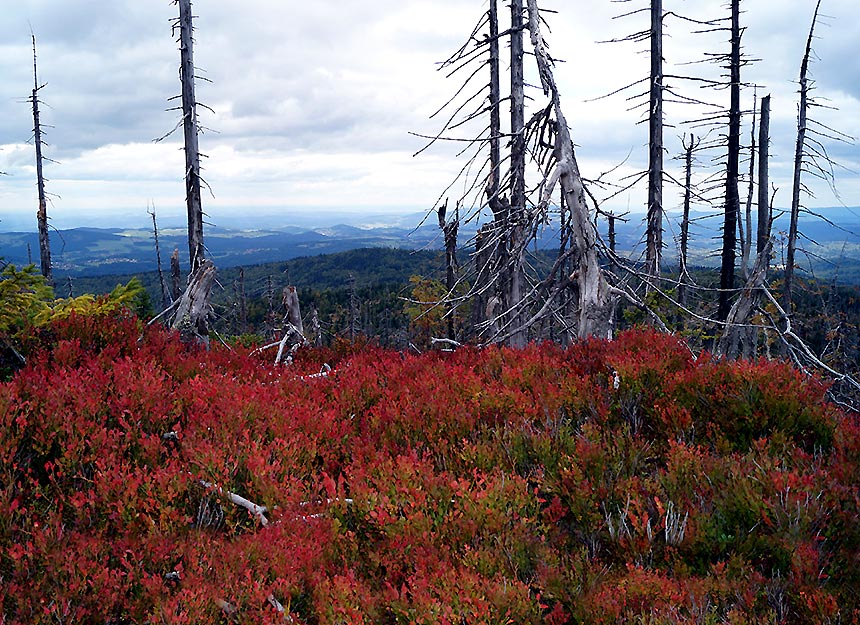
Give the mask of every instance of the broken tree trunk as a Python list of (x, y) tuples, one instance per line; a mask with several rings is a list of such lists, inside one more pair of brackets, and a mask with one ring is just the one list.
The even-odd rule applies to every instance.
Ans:
[(731, 297), (735, 284), (735, 269), (738, 219), (740, 204), (738, 184), (739, 168), (741, 111), (740, 102), (741, 34), (740, 23), (740, 0), (731, 0), (731, 51), (729, 57), (730, 87), (730, 99), (727, 162), (722, 251), (721, 256), (720, 288), (717, 318), (721, 321), (727, 320), (731, 307)]
[(611, 290), (598, 259), (595, 233), (590, 219), (584, 186), (578, 167), (569, 128), (560, 105), (560, 97), (552, 70), (553, 64), (540, 31), (540, 18), (537, 0), (528, 0), (529, 30), (544, 92), (551, 97), (557, 124), (555, 152), (556, 167), (554, 172), (546, 182), (541, 204), (548, 204), (556, 183), (560, 183), (570, 214), (573, 243), (578, 252), (578, 264), (573, 276), (578, 288), (578, 309), (577, 330), (579, 338), (596, 337), (611, 338), (614, 303)]
[(801, 65), (799, 78), (800, 96), (795, 152), (791, 210), (786, 255), (786, 259), (783, 290), (783, 308), (788, 315), (792, 315), (792, 293), (794, 277), (800, 206), (801, 182), (807, 125), (807, 119), (809, 100), (809, 91), (808, 68), (812, 47), (812, 39), (820, 5), (820, 0), (815, 9)]
[(34, 122), (34, 138), (36, 161), (38, 199), (39, 203), (37, 214), (38, 233), (40, 249), (40, 260), (41, 272), (48, 284), (53, 285), (49, 231), (46, 204), (46, 196), (43, 171), (42, 139), (39, 106), (38, 92), (44, 85), (40, 86), (38, 82), (36, 48), (36, 42), (35, 35), (32, 35), (34, 79), (34, 87), (31, 98)]
[(756, 335), (755, 328), (749, 327), (749, 322), (756, 307), (763, 294), (767, 277), (771, 247), (771, 243), (769, 239), (763, 249), (758, 255), (755, 265), (747, 282), (739, 297), (730, 310), (723, 333), (717, 343), (715, 351), (716, 355), (731, 358), (745, 357), (749, 358), (755, 355), (755, 341)]
[(663, 113), (662, 0), (651, 0), (651, 8), (650, 57), (651, 61), (650, 78), (649, 133), (648, 202), (646, 237), (646, 273), (657, 281), (659, 280), (662, 251), (662, 189), (663, 167)]
[(201, 196), (200, 161), (198, 138), (197, 105), (195, 94), (195, 69), (193, 57), (193, 20), (190, 0), (178, 0), (180, 16), (179, 20), (181, 64), (180, 73), (182, 92), (182, 108), (184, 137), (186, 201), (188, 218), (188, 235), (190, 260), (189, 271), (193, 275), (202, 264), (205, 257), (203, 237), (203, 216)]
[(210, 260), (205, 260), (191, 276), (188, 286), (177, 303), (175, 312), (171, 327), (180, 331), (183, 340), (200, 342), (208, 347), (209, 342), (208, 323), (207, 319), (211, 309), (209, 304), (211, 291), (215, 281), (216, 271), (214, 263)]

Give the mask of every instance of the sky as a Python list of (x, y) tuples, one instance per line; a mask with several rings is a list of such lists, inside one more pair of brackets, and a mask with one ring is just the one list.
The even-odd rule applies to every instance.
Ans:
[[(437, 65), (464, 42), (488, 4), (481, 0), (322, 0), (307, 3), (290, 0), (198, 0), (195, 4), (195, 63), (199, 69), (198, 100), (212, 110), (200, 110), (205, 178), (212, 190), (202, 199), (209, 223), (220, 226), (323, 221), (341, 213), (386, 219), (431, 210), (463, 165), (455, 156), (462, 144), (436, 145), (416, 156), (425, 141), (410, 133), (433, 135), (442, 123), (429, 117), (459, 88), (458, 77), (447, 78)], [(27, 99), (33, 89), (31, 31), (36, 34), (46, 154), (50, 218), (54, 226), (147, 227), (147, 205), (154, 205), (163, 224), (180, 224), (184, 213), (183, 158), (180, 133), (154, 143), (176, 126), (180, 113), (166, 109), (177, 105), (179, 52), (170, 25), (179, 8), (168, 0), (18, 0), (6, 3), (0, 29), (0, 172), (0, 230), (35, 230), (36, 196), (32, 112)], [(544, 34), (557, 63), (556, 75), (584, 177), (619, 179), (645, 169), (647, 130), (641, 106), (632, 110), (625, 94), (594, 100), (647, 74), (645, 43), (597, 43), (647, 28), (647, 13), (613, 20), (618, 13), (647, 6), (642, 0), (620, 3), (607, 0), (543, 0), (550, 29)], [(756, 94), (772, 93), (772, 182), (778, 187), (777, 206), (789, 204), (799, 66), (815, 3), (811, 0), (743, 0), (744, 52), (758, 61), (745, 68), (743, 80), (759, 85)], [(856, 19), (856, 0), (823, 0), (811, 73), (815, 81), (816, 119), (848, 135), (860, 137), (860, 21)], [(691, 22), (666, 17), (666, 73), (718, 75), (717, 67), (698, 63), (706, 53), (726, 51), (727, 33), (691, 34)], [(860, 206), (860, 146), (828, 141), (827, 147), (843, 168), (835, 170), (838, 195), (810, 176), (809, 207)], [(692, 107), (667, 104), (666, 166), (676, 167), (684, 121), (701, 113)], [(720, 0), (664, 0), (664, 10), (699, 19), (725, 14)], [(613, 210), (644, 211), (644, 192), (639, 186), (619, 195), (605, 206)], [(686, 94), (718, 104), (727, 103), (728, 91), (705, 92), (693, 83), (674, 83)], [(669, 183), (664, 191), (664, 205), (670, 210), (680, 205), (680, 191)], [(705, 176), (713, 154), (700, 157), (700, 176)], [(535, 108), (545, 101), (539, 89), (529, 89)], [(754, 89), (744, 90), (744, 106), (752, 108)]]

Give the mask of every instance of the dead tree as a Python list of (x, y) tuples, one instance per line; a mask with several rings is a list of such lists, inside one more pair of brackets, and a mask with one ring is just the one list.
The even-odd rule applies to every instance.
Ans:
[[(456, 208), (453, 220), (446, 220), (447, 200), (438, 210), (438, 222), (443, 234), (446, 257), (446, 288), (449, 300), (453, 298), (455, 288), (457, 284), (456, 273), (458, 264), (456, 254), (459, 225), (459, 203)], [(452, 307), (446, 314), (447, 318), (448, 340), (455, 340), (455, 308)]]
[(741, 252), (741, 270), (744, 281), (749, 278), (749, 264), (752, 242), (752, 207), (755, 188), (756, 142), (756, 112), (755, 108), (756, 100), (754, 96), (754, 104), (750, 135), (748, 188), (744, 214), (744, 219), (738, 219), (738, 233)]
[(30, 100), (32, 105), (34, 124), (34, 138), (36, 161), (37, 185), (39, 206), (37, 212), (38, 233), (40, 249), (40, 259), (41, 273), (49, 284), (53, 284), (49, 231), (46, 200), (45, 182), (43, 174), (42, 133), (42, 127), (40, 121), (38, 92), (46, 85), (39, 85), (37, 70), (36, 41), (34, 34), (32, 36), (34, 86)]
[(798, 230), (798, 224), (801, 205), (801, 178), (804, 161), (809, 101), (810, 82), (808, 76), (809, 61), (812, 50), (813, 35), (820, 5), (819, 0), (815, 8), (800, 69), (799, 80), (799, 91), (800, 97), (798, 109), (797, 135), (796, 139), (790, 220), (786, 253), (786, 258), (782, 298), (783, 302), (783, 308), (787, 314), (792, 315), (792, 290), (794, 286), (794, 276)]
[(730, 100), (725, 195), (722, 250), (721, 255), (720, 288), (717, 318), (721, 321), (727, 321), (731, 306), (731, 297), (735, 284), (735, 273), (738, 219), (740, 204), (738, 183), (740, 152), (741, 104), (740, 98), (741, 82), (741, 40), (740, 17), (740, 0), (731, 0), (731, 51), (729, 56), (730, 92)]
[(214, 263), (210, 260), (205, 260), (192, 275), (187, 287), (181, 296), (171, 307), (172, 315), (170, 326), (175, 330), (179, 331), (184, 341), (201, 343), (208, 348), (209, 344), (208, 318), (211, 312), (211, 289), (215, 283), (216, 271)]
[(700, 140), (691, 133), (689, 143), (682, 139), (682, 145), (684, 149), (684, 165), (685, 177), (682, 220), (680, 226), (679, 251), (679, 275), (677, 291), (678, 302), (682, 308), (687, 306), (687, 287), (689, 280), (687, 265), (689, 237), (690, 216), (692, 189), (693, 154), (700, 144)]
[(157, 264), (157, 270), (162, 297), (162, 309), (169, 307), (172, 302), (167, 286), (162, 266), (159, 241), (159, 235), (157, 226), (155, 206), (147, 211), (151, 216), (153, 225), (153, 232)]
[(180, 283), (181, 279), (181, 271), (178, 248), (175, 248), (171, 256), (171, 292), (172, 300), (175, 301), (180, 297), (181, 291)]
[(579, 338), (596, 337), (612, 338), (613, 329), (612, 324), (614, 308), (614, 296), (599, 263), (596, 236), (590, 217), (585, 189), (576, 158), (568, 125), (561, 107), (560, 96), (552, 71), (554, 63), (541, 33), (539, 11), (536, 0), (528, 0), (528, 25), (544, 93), (551, 98), (550, 108), (554, 116), (556, 133), (553, 153), (554, 169), (547, 180), (542, 193), (541, 206), (545, 206), (551, 197), (555, 184), (559, 184), (570, 212), (571, 230), (578, 257), (578, 264), (574, 275), (578, 293), (578, 309), (577, 330)]
[(179, 6), (179, 18), (178, 23), (181, 64), (180, 69), (182, 113), (182, 122), (184, 138), (186, 203), (188, 216), (189, 272), (193, 275), (201, 265), (205, 257), (203, 233), (203, 216), (201, 194), (200, 159), (198, 135), (197, 103), (195, 93), (195, 70), (193, 52), (193, 21), (191, 0), (175, 0)]
[(762, 99), (760, 107), (759, 134), (758, 148), (759, 152), (758, 168), (757, 231), (757, 254), (761, 254), (770, 237), (771, 213), (768, 194), (769, 190), (769, 178), (770, 108), (771, 96), (767, 95)]
[(529, 231), (526, 218), (526, 148), (525, 125), (524, 39), (523, 0), (511, 0), (511, 133), (512, 137), (510, 182), (511, 186), (510, 205), (506, 224), (509, 262), (505, 282), (507, 288), (505, 305), (510, 313), (509, 324), (512, 328), (508, 343), (514, 347), (524, 347), (528, 339), (528, 329), (525, 325), (521, 308), (524, 295), (524, 285), (523, 266)]
[(650, 53), (649, 139), (648, 194), (647, 226), (646, 233), (646, 273), (659, 281), (663, 243), (662, 241), (663, 227), (662, 223), (663, 165), (663, 21), (662, 0), (651, 0)]

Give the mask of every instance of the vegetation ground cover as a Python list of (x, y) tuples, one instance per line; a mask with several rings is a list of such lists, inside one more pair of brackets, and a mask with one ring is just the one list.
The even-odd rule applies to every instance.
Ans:
[[(143, 623), (293, 622), (316, 623), (848, 623), (860, 620), (857, 591), (860, 586), (860, 423), (825, 401), (825, 385), (777, 362), (722, 362), (693, 355), (677, 338), (640, 330), (623, 333), (614, 342), (587, 340), (564, 350), (552, 345), (408, 355), (365, 345), (303, 351), (290, 368), (270, 366), (242, 350), (215, 347), (210, 353), (181, 344), (174, 335), (116, 311), (57, 319), (30, 337), (28, 365), (0, 387), (0, 620), (7, 623), (76, 622)], [(261, 516), (233, 503), (231, 493), (266, 508)], [(334, 367), (330, 375), (312, 377), (325, 361)]]

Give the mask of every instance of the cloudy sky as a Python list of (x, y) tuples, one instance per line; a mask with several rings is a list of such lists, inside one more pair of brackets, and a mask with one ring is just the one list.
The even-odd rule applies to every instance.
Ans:
[[(428, 210), (464, 163), (454, 160), (452, 147), (439, 146), (414, 157), (424, 142), (409, 133), (433, 134), (440, 121), (427, 119), (459, 86), (437, 71), (437, 64), (462, 43), (486, 7), (486, 0), (318, 0), (309, 3), (289, 0), (197, 0), (195, 61), (208, 82), (198, 84), (198, 98), (214, 111), (201, 111), (205, 176), (214, 193), (203, 200), (212, 223), (253, 227), (256, 214), (310, 220), (340, 211), (396, 215)], [(177, 48), (169, 24), (178, 9), (168, 0), (17, 0), (6, 3), (0, 29), (0, 172), (0, 229), (35, 228), (36, 191), (31, 112), (27, 100), (33, 87), (30, 28), (37, 36), (43, 124), (48, 125), (46, 155), (58, 162), (46, 164), (49, 193), (56, 194), (49, 209), (54, 226), (146, 226), (146, 204), (153, 202), (165, 223), (183, 215), (183, 158), (178, 134), (158, 145), (152, 141), (172, 129), (179, 118), (168, 99), (179, 93)], [(631, 174), (644, 167), (647, 126), (641, 123), (642, 108), (632, 110), (623, 96), (589, 102), (644, 75), (647, 61), (640, 44), (597, 44), (645, 28), (645, 15), (613, 20), (621, 5), (605, 0), (544, 0), (542, 7), (555, 10), (546, 36), (554, 56), (565, 60), (556, 71), (584, 175), (592, 178), (624, 161), (616, 176)], [(745, 52), (760, 61), (746, 69), (745, 78), (773, 96), (773, 179), (780, 189), (777, 204), (788, 204), (796, 107), (796, 78), (814, 5), (814, 0), (744, 0)], [(813, 73), (818, 101), (838, 109), (816, 109), (818, 120), (860, 138), (860, 20), (856, 20), (856, 0), (823, 0)], [(667, 17), (666, 72), (706, 74), (716, 71), (701, 65), (680, 65), (701, 59), (706, 51), (725, 51), (726, 33), (691, 36), (689, 23)], [(846, 169), (836, 170), (839, 198), (817, 183), (809, 206), (860, 205), (860, 147), (829, 143), (830, 151)], [(664, 9), (700, 19), (721, 14), (720, 0), (664, 0)], [(642, 210), (644, 199), (637, 188), (616, 198), (609, 208)], [(724, 105), (727, 92), (705, 93), (693, 86), (677, 84), (693, 96)], [(666, 131), (668, 158), (679, 152), (680, 126)], [(676, 124), (695, 114), (681, 106), (667, 107), (668, 122)], [(665, 204), (670, 209), (681, 201), (677, 189), (667, 187)], [(750, 107), (754, 93), (750, 88), (744, 98)], [(533, 89), (536, 106), (543, 96)]]

